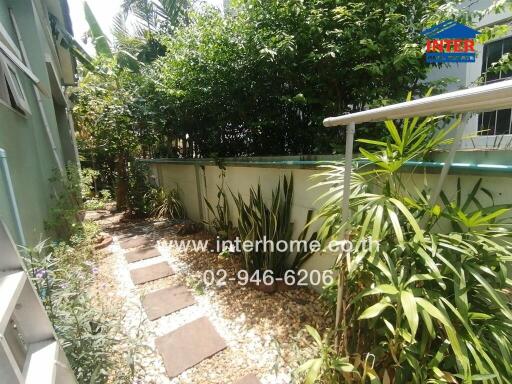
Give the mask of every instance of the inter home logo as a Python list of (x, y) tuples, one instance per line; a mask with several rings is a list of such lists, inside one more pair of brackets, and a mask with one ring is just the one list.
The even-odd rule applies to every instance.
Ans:
[(427, 63), (446, 63), (453, 62), (457, 63), (474, 62), (476, 57), (475, 48), (475, 37), (479, 32), (471, 28), (451, 20), (449, 20), (421, 32), (427, 37), (426, 48), (426, 57)]

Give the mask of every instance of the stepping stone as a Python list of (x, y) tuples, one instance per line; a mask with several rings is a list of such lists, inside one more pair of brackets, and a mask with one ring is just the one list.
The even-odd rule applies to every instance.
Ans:
[(257, 376), (253, 374), (248, 374), (250, 375), (247, 375), (235, 383), (238, 384), (261, 384), (261, 383), (257, 377)]
[(143, 245), (147, 245), (151, 242), (148, 238), (141, 236), (137, 236), (139, 237), (133, 237), (126, 240), (121, 241), (120, 246), (124, 249), (126, 249), (138, 247)]
[(139, 250), (135, 250), (127, 253), (125, 257), (128, 263), (136, 262), (137, 261), (144, 260), (160, 256), (160, 253), (157, 248), (151, 247), (147, 248), (144, 248)]
[(159, 263), (131, 270), (130, 273), (132, 281), (136, 285), (160, 279), (174, 274), (174, 271), (170, 267), (166, 261)]
[(149, 319), (150, 320), (155, 320), (161, 317), (172, 313), (197, 303), (194, 298), (185, 286), (176, 286), (163, 289), (150, 293), (143, 297), (142, 302), (144, 308)]
[(226, 343), (217, 332), (211, 323), (206, 317), (203, 317), (191, 322), (166, 335), (159, 337), (155, 340), (157, 349), (162, 356), (167, 374), (171, 379), (204, 360), (214, 355), (227, 347)]

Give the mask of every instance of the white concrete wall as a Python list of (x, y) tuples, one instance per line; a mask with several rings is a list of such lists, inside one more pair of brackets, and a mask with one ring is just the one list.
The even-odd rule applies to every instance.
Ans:
[[(224, 181), (224, 189), (228, 195), (233, 224), (237, 226), (238, 216), (236, 206), (230, 194), (230, 189), (235, 195), (240, 192), (247, 202), (251, 186), (256, 188), (259, 182), (264, 196), (270, 204), (272, 190), (276, 188), (280, 178), (294, 176), (294, 196), (291, 223), (294, 227), (293, 232), (293, 238), (297, 239), (306, 222), (309, 209), (318, 210), (322, 205), (318, 198), (325, 192), (327, 188), (310, 188), (316, 183), (311, 178), (314, 174), (318, 173), (319, 169), (292, 169), (288, 168), (228, 166), (228, 164)], [(208, 165), (203, 167), (191, 165), (163, 164), (152, 164), (151, 168), (154, 176), (158, 178), (159, 184), (166, 189), (178, 187), (189, 218), (194, 221), (199, 222), (209, 219), (209, 213), (204, 203), (204, 196), (214, 207), (217, 202), (217, 186), (221, 182), (220, 177), (221, 171), (218, 166)], [(312, 257), (303, 267), (308, 270), (316, 269), (321, 271), (329, 269), (334, 262), (336, 255), (326, 253), (322, 253)], [(308, 238), (319, 225), (312, 226), (308, 234)], [(195, 167), (198, 168), (199, 185), (196, 178)], [(197, 191), (198, 186), (202, 192), (200, 200)], [(202, 209), (203, 218), (200, 213)], [(201, 203), (202, 208), (198, 208)]]
[(160, 186), (167, 190), (175, 189), (178, 188), (180, 196), (185, 206), (187, 216), (193, 220), (199, 222), (201, 221), (200, 208), (198, 202), (198, 197), (196, 177), (196, 167), (193, 165), (181, 165), (167, 164), (164, 166), (153, 167), (154, 176), (156, 176)]
[[(234, 166), (226, 165), (225, 190), (229, 197), (232, 220), (236, 227), (237, 214), (236, 207), (230, 195), (229, 190), (236, 194), (240, 192), (244, 198), (248, 199), (250, 187), (256, 187), (260, 183), (264, 196), (270, 200), (271, 192), (276, 186), (280, 178), (292, 174), (294, 178), (294, 201), (291, 221), (294, 225), (294, 239), (298, 236), (306, 221), (306, 216), (309, 209), (317, 210), (323, 203), (317, 199), (327, 191), (326, 187), (310, 189), (318, 180), (311, 180), (312, 176), (322, 170), (310, 168), (305, 169), (285, 167)], [(166, 188), (174, 188), (178, 185), (190, 219), (199, 222), (206, 218), (207, 212), (203, 199), (199, 199), (197, 191), (198, 185), (201, 191), (201, 197), (206, 197), (214, 207), (217, 202), (217, 190), (216, 185), (220, 183), (220, 169), (213, 165), (200, 166), (159, 163), (151, 163), (152, 173), (159, 178), (160, 185)], [(508, 175), (491, 175), (465, 174), (461, 175), (453, 174), (448, 176), (443, 189), (450, 198), (456, 198), (457, 178), (461, 178), (462, 193), (463, 199), (470, 192), (477, 181), (482, 177), (484, 187), (490, 190), (494, 196), (495, 204), (512, 204), (512, 195), (508, 191), (512, 191), (512, 177)], [(335, 255), (325, 253), (321, 253), (312, 257), (303, 267), (308, 270), (317, 269), (322, 271), (331, 267), (335, 259)], [(425, 183), (433, 188), (439, 175), (417, 173), (404, 178), (411, 189), (415, 186), (419, 191), (424, 188)], [(491, 205), (491, 200), (483, 196), (481, 202), (484, 206)], [(199, 204), (203, 205), (204, 218), (200, 214)], [(198, 170), (199, 182), (196, 178), (195, 166)], [(439, 230), (447, 229), (445, 225), (440, 226)]]
[[(308, 209), (317, 209), (322, 205), (315, 201), (320, 194), (320, 190), (311, 190), (310, 187), (314, 184), (309, 178), (318, 171), (311, 169), (294, 169), (272, 168), (227, 166), (226, 175), (224, 181), (224, 189), (228, 196), (233, 217), (232, 221), (236, 226), (237, 216), (236, 207), (229, 190), (236, 194), (241, 193), (244, 199), (248, 199), (250, 187), (256, 188), (260, 182), (263, 194), (270, 201), (272, 190), (276, 188), (280, 178), (294, 176), (294, 207), (292, 213), (292, 223), (294, 223), (294, 236), (297, 237), (301, 231), (306, 220)], [(152, 164), (151, 168), (154, 176), (158, 179), (159, 185), (166, 189), (173, 189), (178, 187), (182, 199), (186, 208), (188, 217), (197, 222), (209, 219), (209, 213), (204, 202), (205, 197), (214, 207), (217, 202), (217, 187), (221, 182), (221, 171), (217, 166), (209, 165), (203, 167), (191, 165), (165, 164)], [(199, 180), (195, 176), (197, 167)], [(204, 214), (201, 218), (201, 209)], [(197, 193), (200, 188), (200, 195)]]

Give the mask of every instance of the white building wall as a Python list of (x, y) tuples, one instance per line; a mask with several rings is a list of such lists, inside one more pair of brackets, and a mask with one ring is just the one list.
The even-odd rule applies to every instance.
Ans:
[[(429, 81), (440, 80), (444, 78), (452, 78), (457, 81), (452, 83), (447, 87), (447, 91), (451, 91), (475, 86), (482, 72), (483, 44), (477, 44), (477, 54), (475, 63), (455, 63), (444, 65), (439, 68), (433, 68), (428, 77)], [(473, 114), (469, 119), (465, 125), (465, 138), (461, 144), (461, 149), (468, 150), (480, 150), (501, 149), (510, 148), (512, 141), (512, 135), (485, 135), (477, 136), (478, 126), (478, 114)], [(475, 26), (478, 29), (491, 26), (498, 24), (512, 24), (512, 12), (508, 8), (506, 11), (498, 14), (493, 13), (486, 16)], [(470, 6), (470, 10), (485, 10), (493, 3), (489, 0), (480, 0)], [(499, 39), (512, 35), (512, 27), (508, 34), (500, 37)]]

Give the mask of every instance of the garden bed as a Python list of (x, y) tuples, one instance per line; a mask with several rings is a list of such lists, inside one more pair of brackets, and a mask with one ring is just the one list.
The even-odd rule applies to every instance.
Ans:
[[(206, 239), (209, 235), (205, 233), (181, 236), (177, 234), (180, 227), (157, 221), (122, 221), (120, 215), (113, 215), (99, 219), (103, 229), (117, 240), (105, 250), (105, 255), (100, 262), (98, 276), (94, 287), (99, 305), (119, 305), (121, 311), (115, 315), (122, 323), (123, 333), (132, 336), (131, 341), (120, 341), (119, 351), (135, 350), (135, 377), (142, 383), (191, 383), (225, 384), (234, 383), (247, 374), (255, 373), (263, 383), (291, 383), (291, 373), (304, 358), (301, 354), (307, 341), (304, 326), (308, 324), (323, 329), (326, 309), (318, 299), (318, 293), (303, 287), (267, 294), (248, 286), (240, 286), (234, 281), (228, 281), (222, 286), (213, 285), (207, 286), (203, 283), (204, 271), (225, 269), (230, 277), (235, 275), (238, 264), (219, 257), (217, 253), (180, 250), (169, 245), (169, 241), (178, 240)], [(202, 316), (207, 316), (228, 345), (226, 349), (171, 380), (167, 378), (161, 357), (156, 353), (154, 341), (157, 336), (163, 335)], [(119, 239), (143, 233), (155, 240), (163, 257), (176, 273), (171, 276), (135, 287), (131, 281), (129, 271), (135, 264), (139, 267), (152, 263), (151, 259), (128, 264), (118, 243)], [(140, 298), (144, 294), (174, 285), (187, 285), (192, 291), (197, 304), (150, 322), (142, 309)], [(122, 343), (136, 343), (131, 346)]]

